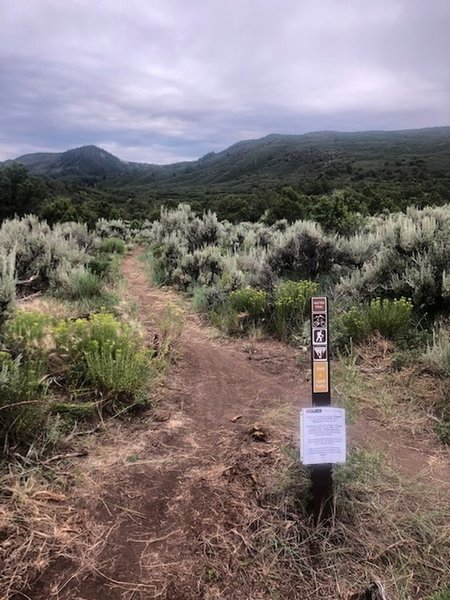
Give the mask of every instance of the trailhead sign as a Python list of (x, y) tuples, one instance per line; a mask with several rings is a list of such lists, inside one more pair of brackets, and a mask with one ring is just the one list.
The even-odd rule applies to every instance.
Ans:
[(346, 462), (346, 436), (345, 409), (331, 406), (329, 326), (328, 301), (327, 297), (311, 297), (311, 312), (310, 316), (311, 336), (311, 363), (312, 407), (302, 409), (300, 416), (300, 448), (301, 462), (311, 468), (312, 490), (314, 517), (316, 523), (322, 519), (329, 520), (332, 514), (333, 485), (332, 480), (332, 464)]
[(313, 405), (318, 404), (324, 406), (330, 404), (329, 360), (329, 340), (328, 317), (328, 303), (326, 297), (313, 297), (311, 300), (311, 329), (312, 351), (312, 369), (313, 395), (318, 394), (322, 396), (313, 398)]

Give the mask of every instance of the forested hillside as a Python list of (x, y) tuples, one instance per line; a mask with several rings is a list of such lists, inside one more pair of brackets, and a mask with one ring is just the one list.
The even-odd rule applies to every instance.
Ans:
[(268, 223), (284, 217), (292, 221), (301, 218), (313, 218), (329, 229), (344, 232), (351, 230), (360, 217), (388, 210), (403, 210), (408, 206), (440, 205), (447, 202), (450, 185), (450, 126), (420, 130), (352, 133), (323, 132), (300, 135), (270, 135), (261, 139), (240, 142), (219, 153), (212, 152), (196, 161), (161, 166), (126, 162), (95, 146), (87, 146), (62, 153), (25, 155), (14, 161), (6, 161), (0, 168), (1, 218), (32, 211), (51, 220), (70, 220), (76, 218), (92, 223), (100, 216), (140, 220), (158, 217), (160, 205), (176, 206), (179, 201), (189, 201), (195, 210), (214, 209), (220, 218), (256, 221), (264, 214)]

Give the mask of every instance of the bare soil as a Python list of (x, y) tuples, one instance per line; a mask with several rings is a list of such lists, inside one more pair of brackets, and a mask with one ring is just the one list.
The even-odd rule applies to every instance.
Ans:
[[(176, 347), (177, 359), (152, 400), (154, 408), (148, 413), (110, 426), (91, 443), (88, 457), (73, 461), (78, 481), (65, 500), (68, 515), (76, 512), (78, 530), (86, 543), (72, 552), (68, 549), (55, 556), (33, 587), (18, 598), (73, 600), (146, 600), (152, 598), (178, 600), (224, 598), (231, 599), (282, 598), (273, 592), (252, 588), (252, 580), (245, 581), (245, 568), (240, 570), (242, 579), (234, 581), (226, 573), (233, 573), (234, 554), (222, 555), (223, 569), (220, 573), (211, 554), (221, 548), (215, 523), (219, 521), (236, 538), (236, 548), (246, 543), (238, 527), (247, 493), (256, 507), (267, 483), (262, 470), (266, 464), (276, 471), (279, 447), (296, 443), (298, 408), (311, 404), (307, 356), (302, 352), (272, 340), (230, 340), (222, 338), (197, 315), (184, 308), (186, 323)], [(366, 419), (356, 424), (351, 435), (360, 443), (375, 444), (388, 452), (406, 474), (448, 480), (448, 459), (436, 445), (427, 440), (424, 452), (411, 451), (418, 445), (401, 432), (394, 435)], [(150, 343), (158, 327), (168, 302), (184, 303), (172, 290), (150, 287), (137, 252), (132, 252), (124, 261), (128, 297), (137, 305), (140, 319)], [(293, 588), (282, 597), (304, 599), (302, 591)], [(288, 423), (282, 435), (275, 429), (275, 423)]]

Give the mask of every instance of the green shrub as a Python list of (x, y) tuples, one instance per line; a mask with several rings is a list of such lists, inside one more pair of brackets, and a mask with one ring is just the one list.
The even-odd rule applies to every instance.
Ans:
[(209, 312), (220, 311), (224, 309), (225, 305), (229, 305), (228, 298), (229, 294), (222, 290), (214, 286), (210, 287), (206, 286), (198, 286), (193, 290), (192, 297), (192, 305), (196, 311), (208, 313)]
[(405, 298), (395, 299), (385, 299), (375, 298), (368, 304), (357, 307), (353, 307), (336, 319), (333, 331), (334, 344), (339, 347), (346, 347), (350, 342), (357, 343), (376, 333), (387, 339), (398, 341), (405, 337), (412, 330), (412, 316), (413, 306), (410, 300)]
[(106, 256), (99, 256), (94, 258), (88, 263), (87, 267), (89, 271), (101, 279), (105, 278), (109, 275), (111, 271), (112, 263), (110, 258)]
[(114, 401), (139, 401), (143, 400), (140, 394), (144, 384), (148, 379), (150, 366), (148, 353), (138, 347), (129, 340), (125, 343), (122, 339), (119, 344), (113, 341), (100, 343), (94, 340), (89, 343), (84, 358), (86, 369), (87, 381), (95, 387), (97, 391), (111, 396)]
[(50, 326), (52, 323), (52, 318), (42, 313), (35, 311), (18, 310), (6, 323), (3, 330), (3, 342), (7, 348), (17, 354), (28, 356), (45, 353), (43, 346), (44, 339), (50, 332)]
[(402, 298), (393, 300), (376, 298), (370, 301), (368, 309), (368, 318), (372, 331), (378, 332), (387, 339), (399, 339), (407, 333), (411, 326), (411, 319), (413, 308), (411, 301), (403, 297)]
[(371, 334), (370, 325), (365, 311), (358, 307), (351, 307), (349, 310), (336, 317), (332, 322), (332, 326), (331, 330), (333, 343), (337, 348), (343, 348), (347, 347), (352, 343), (358, 343), (366, 338)]
[(148, 382), (156, 375), (159, 365), (157, 359), (144, 349), (142, 341), (133, 328), (117, 320), (112, 314), (101, 313), (92, 316), (89, 320), (85, 319), (61, 322), (54, 330), (57, 351), (68, 366), (68, 376), (70, 381), (77, 386), (88, 386), (101, 393), (104, 401), (102, 405), (135, 404), (143, 400), (142, 394)]
[(21, 356), (14, 358), (7, 352), (0, 352), (0, 439), (3, 446), (7, 440), (13, 443), (22, 443), (30, 441), (32, 437), (39, 429), (44, 417), (46, 407), (43, 401), (47, 394), (48, 387), (44, 377), (41, 361), (23, 360)]
[(124, 255), (126, 247), (124, 241), (118, 238), (111, 237), (102, 240), (99, 246), (99, 251), (105, 253), (111, 254), (115, 253), (117, 254)]
[(232, 310), (241, 315), (241, 318), (244, 324), (246, 329), (249, 324), (257, 325), (262, 323), (267, 318), (268, 304), (268, 297), (266, 292), (247, 287), (242, 289), (233, 291), (229, 295), (229, 300)]
[(54, 328), (53, 333), (55, 340), (57, 352), (62, 356), (68, 358), (69, 361), (79, 361), (82, 357), (87, 349), (87, 345), (92, 341), (109, 343), (111, 340), (118, 343), (122, 336), (122, 329), (128, 332), (130, 328), (118, 321), (116, 317), (111, 314), (106, 312), (96, 314), (92, 315), (90, 319), (82, 318), (74, 320), (61, 320)]
[(305, 319), (309, 311), (309, 306), (310, 298), (318, 292), (319, 287), (317, 283), (307, 280), (302, 281), (286, 281), (277, 286), (275, 290), (272, 322), (273, 330), (280, 339), (288, 339), (292, 334), (301, 330)]
[(231, 307), (228, 301), (224, 306), (218, 309), (214, 310), (210, 313), (210, 321), (214, 326), (232, 336), (236, 335), (240, 335), (243, 333), (245, 325), (245, 321), (243, 322), (242, 314), (239, 313)]

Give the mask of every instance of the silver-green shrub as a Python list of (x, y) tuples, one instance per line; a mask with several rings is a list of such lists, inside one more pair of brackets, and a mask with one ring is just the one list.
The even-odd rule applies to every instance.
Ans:
[[(391, 299), (403, 297), (411, 298), (416, 311), (432, 315), (450, 310), (450, 246), (450, 205), (441, 207), (411, 208), (405, 213), (395, 213), (368, 218), (353, 236), (329, 235), (318, 224), (310, 221), (298, 221), (291, 225), (283, 220), (270, 226), (263, 222), (233, 224), (227, 221), (219, 222), (213, 212), (198, 217), (187, 204), (180, 204), (176, 210), (161, 209), (161, 220), (147, 227), (146, 236), (151, 242), (161, 279), (167, 283), (174, 282), (183, 290), (193, 289), (199, 285), (214, 285), (221, 292), (248, 286), (270, 292), (284, 279), (309, 279), (320, 281), (323, 291), (329, 293), (343, 309), (360, 302), (367, 302), (376, 297)], [(213, 256), (212, 273), (208, 275), (206, 256)], [(220, 277), (214, 270), (217, 266), (220, 262)], [(206, 263), (200, 267), (201, 257)]]
[(124, 241), (130, 241), (132, 237), (130, 224), (127, 222), (120, 219), (110, 220), (102, 218), (97, 221), (95, 231), (96, 235), (101, 238), (106, 238), (113, 237), (122, 239)]
[(284, 276), (294, 275), (299, 278), (311, 279), (323, 274), (331, 274), (335, 267), (341, 265), (344, 255), (337, 242), (337, 237), (326, 235), (317, 223), (306, 221), (298, 221), (286, 230), (284, 234), (279, 234), (273, 247), (268, 256), (268, 262), (276, 274)]
[(13, 250), (7, 254), (5, 253), (0, 253), (0, 325), (4, 322), (9, 315), (14, 305), (16, 290), (15, 267), (15, 251)]
[[(450, 263), (450, 206), (434, 208), (428, 207), (422, 210), (409, 209), (406, 214), (396, 213), (370, 221), (365, 232), (347, 239), (343, 244), (358, 266), (354, 271), (342, 277), (335, 290), (335, 295), (344, 300), (361, 301), (377, 296), (392, 298), (402, 296), (411, 298), (416, 308), (431, 312), (448, 307), (449, 298), (447, 280), (444, 274)], [(363, 248), (365, 234), (367, 241), (367, 251)]]
[(50, 260), (50, 248), (49, 241), (52, 235), (52, 231), (46, 222), (42, 222), (36, 217), (32, 216), (28, 216), (21, 219), (17, 218), (10, 220), (3, 221), (0, 230), (0, 254), (15, 252), (15, 266), (17, 279), (22, 282), (31, 278), (40, 279), (45, 278)]
[(185, 290), (196, 285), (206, 285), (211, 286), (219, 281), (224, 272), (225, 265), (225, 261), (218, 248), (213, 246), (208, 246), (200, 250), (196, 250), (192, 253), (188, 253), (182, 256), (178, 267), (173, 271), (172, 278), (173, 283), (181, 289)]
[(429, 345), (424, 356), (424, 362), (429, 368), (441, 375), (446, 377), (450, 377), (450, 330), (446, 327), (441, 327), (434, 333), (433, 343)]
[(89, 260), (88, 250), (93, 246), (94, 242), (92, 237), (84, 226), (73, 224), (55, 225), (52, 229), (45, 221), (40, 220), (33, 216), (28, 216), (21, 219), (4, 220), (0, 228), (0, 256), (15, 255), (15, 269), (18, 285), (31, 285), (35, 289), (45, 289), (49, 287), (58, 287), (69, 269), (85, 265)]

